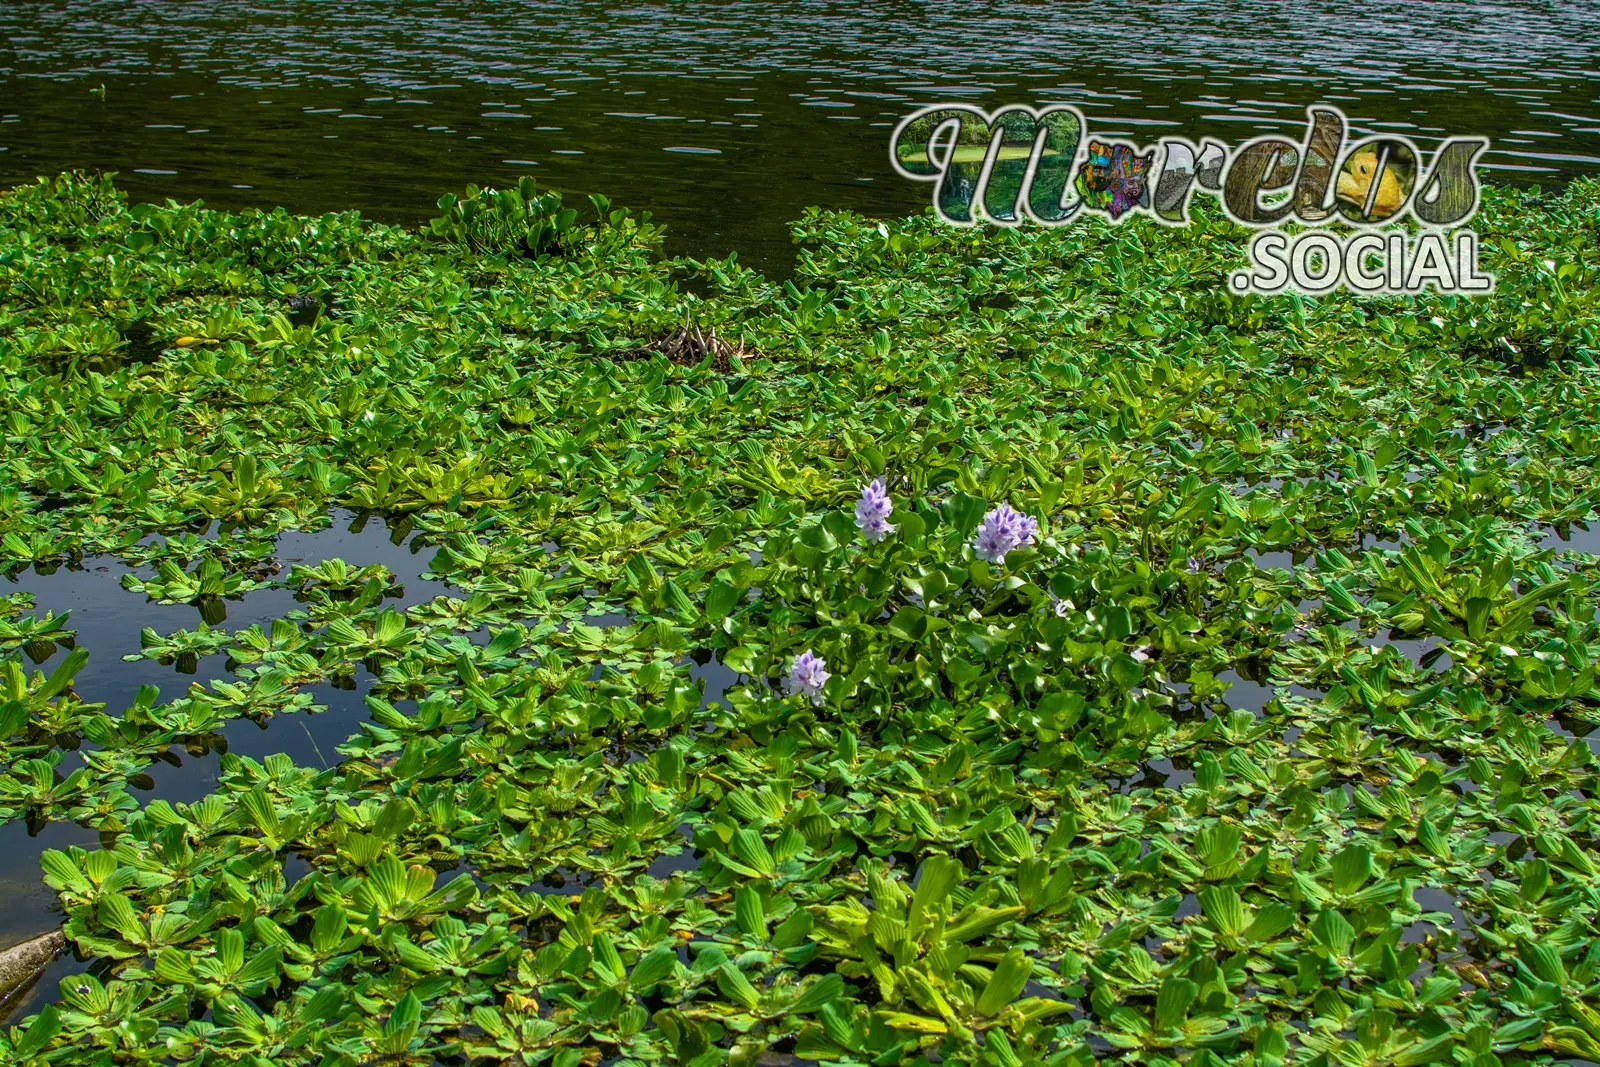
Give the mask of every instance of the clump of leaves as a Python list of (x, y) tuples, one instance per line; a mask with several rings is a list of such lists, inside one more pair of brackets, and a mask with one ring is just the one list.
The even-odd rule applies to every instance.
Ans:
[(660, 231), (645, 220), (634, 220), (624, 209), (612, 209), (607, 199), (594, 194), (589, 198), (598, 220), (589, 227), (580, 226), (578, 209), (563, 206), (561, 193), (551, 190), (540, 193), (534, 178), (523, 176), (515, 188), (500, 190), (469, 185), (463, 195), (446, 194), (437, 201), (442, 214), (429, 221), (427, 231), (477, 255), (524, 255), (536, 258), (543, 255), (603, 254), (615, 245), (637, 244), (646, 248), (658, 241)]

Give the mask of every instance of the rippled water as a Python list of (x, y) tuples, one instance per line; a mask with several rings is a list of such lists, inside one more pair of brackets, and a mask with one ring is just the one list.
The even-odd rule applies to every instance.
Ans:
[(383, 220), (411, 222), (426, 216), (440, 192), (465, 185), (507, 183), (526, 173), (565, 191), (601, 192), (669, 223), (675, 249), (776, 263), (790, 259), (786, 226), (808, 203), (894, 215), (921, 209), (928, 190), (892, 174), (886, 145), (893, 122), (917, 105), (942, 101), (1075, 103), (1100, 132), (1151, 140), (1172, 132), (1237, 142), (1264, 130), (1299, 130), (1310, 102), (1342, 105), (1360, 133), (1403, 132), (1425, 149), (1447, 135), (1489, 135), (1488, 174), (1500, 180), (1558, 182), (1600, 164), (1600, 5), (1579, 2), (1422, 4), (1385, 0), (1360, 4), (1186, 3), (1099, 8), (1036, 4), (659, 3), (616, 9), (593, 3), (372, 3), (241, 5), (205, 0), (81, 0), (0, 5), (0, 183), (71, 167), (115, 169), (137, 198), (199, 197), (216, 206), (280, 205), (311, 212), (355, 206)]

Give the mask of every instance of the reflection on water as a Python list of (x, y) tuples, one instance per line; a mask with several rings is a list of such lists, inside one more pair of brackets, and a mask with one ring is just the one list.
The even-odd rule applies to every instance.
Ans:
[(1600, 520), (1592, 523), (1577, 524), (1571, 525), (1562, 530), (1552, 529), (1545, 533), (1537, 546), (1543, 549), (1554, 549), (1558, 554), (1571, 552), (1591, 555), (1600, 554)]
[(689, 674), (691, 681), (703, 681), (702, 708), (713, 703), (720, 704), (724, 707), (730, 707), (724, 696), (728, 688), (736, 684), (743, 676), (724, 665), (717, 654), (708, 650), (699, 650), (689, 656)]
[(71, 167), (117, 169), (136, 198), (200, 197), (217, 206), (277, 205), (311, 213), (354, 206), (389, 221), (415, 222), (441, 193), (469, 182), (507, 184), (528, 173), (560, 189), (601, 192), (668, 222), (681, 250), (788, 262), (787, 222), (809, 203), (891, 215), (921, 210), (928, 188), (895, 177), (887, 160), (890, 128), (914, 107), (933, 102), (1072, 104), (1088, 115), (1093, 133), (1149, 142), (1169, 132), (1237, 143), (1264, 131), (1300, 131), (1309, 102), (1337, 103), (1354, 121), (1353, 137), (1402, 133), (1426, 150), (1448, 135), (1483, 134), (1494, 140), (1485, 164), (1497, 178), (1551, 181), (1591, 170), (1600, 159), (1600, 83), (1590, 43), (1600, 38), (1600, 9), (1584, 0), (1539, 4), (1416, 5), (1392, 0), (1349, 6), (1187, 2), (1112, 8), (890, 3), (863, 10), (835, 3), (637, 5), (429, 2), (399, 5), (370, 2), (241, 8), (212, 0), (86, 1), (0, 5), (0, 33), (12, 46), (0, 61), (0, 183)]
[(1230, 685), (1221, 699), (1231, 708), (1251, 711), (1259, 716), (1264, 710), (1267, 704), (1275, 698), (1274, 687), (1261, 681), (1242, 677), (1235, 669), (1229, 669), (1216, 674), (1218, 681), (1226, 682)]
[[(176, 699), (191, 685), (232, 679), (225, 652), (201, 657), (189, 663), (122, 658), (140, 652), (140, 629), (149, 626), (163, 636), (199, 625), (200, 615), (195, 605), (160, 605), (121, 587), (120, 578), (129, 569), (117, 559), (89, 557), (79, 569), (60, 568), (44, 575), (31, 570), (0, 580), (0, 593), (26, 591), (34, 595), (33, 615), (72, 613), (66, 625), (75, 632), (75, 643), (89, 651), (89, 660), (73, 680), (73, 691), (87, 703), (104, 703), (113, 715), (130, 706), (141, 685), (156, 685), (164, 702)], [(235, 718), (193, 749), (173, 746), (129, 784), (140, 803), (159, 797), (176, 804), (197, 801), (215, 790), (223, 751), (260, 760), (273, 753), (287, 753), (299, 766), (330, 767), (341, 758), (336, 751), (368, 716), (363, 699), (375, 678), (360, 666), (346, 689), (327, 683), (307, 687), (319, 712), (281, 714), (263, 722)], [(331, 526), (315, 532), (287, 532), (277, 539), (274, 558), (282, 564), (284, 577), (294, 563), (316, 564), (335, 557), (360, 566), (379, 562), (389, 568), (405, 595), (389, 604), (398, 609), (428, 601), (451, 590), (445, 583), (424, 579), (433, 553), (380, 518), (368, 521), (340, 511)], [(0, 897), (8, 906), (0, 917), (0, 947), (23, 940), (60, 923), (55, 894), (40, 882), (39, 858), (43, 850), (98, 846), (100, 833), (69, 823), (49, 823), (37, 828), (22, 818), (0, 827)], [(257, 623), (264, 628), (300, 606), (290, 589), (267, 587), (225, 602), (226, 618), (220, 627), (235, 633)], [(83, 764), (78, 753), (68, 753), (57, 772), (64, 776)], [(66, 654), (58, 647), (38, 668), (48, 672)], [(54, 995), (55, 981), (38, 986), (33, 996)], [(55, 968), (78, 966), (67, 956)]]
[(26, 820), (19, 819), (0, 827), (0, 897), (7, 905), (0, 913), (0, 946), (8, 947), (44, 932), (60, 920), (49, 917), (56, 905), (56, 893), (43, 884), (40, 875), (39, 858), (48, 849), (64, 850), (73, 844), (88, 849), (98, 848), (101, 840), (99, 832), (66, 822), (47, 824), (32, 834)]
[[(9, 578), (0, 577), (0, 593), (29, 592), (33, 597), (33, 615), (72, 613), (66, 627), (75, 632), (75, 642), (91, 652), (87, 663), (74, 679), (74, 689), (85, 702), (103, 702), (116, 711), (128, 706), (142, 684), (160, 688), (162, 701), (175, 699), (192, 684), (203, 685), (230, 677), (223, 654), (204, 656), (191, 663), (162, 664), (152, 659), (123, 660), (141, 651), (140, 628), (149, 627), (162, 635), (197, 627), (203, 619), (193, 604), (158, 604), (122, 588), (121, 578), (130, 568), (113, 557), (89, 557), (80, 568), (58, 568), (45, 575), (29, 569)], [(414, 540), (397, 545), (382, 518), (366, 522), (340, 510), (329, 527), (313, 532), (290, 531), (279, 536), (273, 558), (282, 563), (282, 578), (294, 563), (317, 564), (337, 557), (359, 566), (380, 562), (393, 573), (406, 594), (391, 606), (400, 607), (426, 602), (450, 589), (445, 583), (423, 579), (433, 555)], [(227, 617), (218, 627), (236, 632), (258, 624), (264, 628), (300, 606), (291, 589), (267, 586), (223, 602)], [(154, 567), (135, 568), (143, 577), (154, 573)], [(56, 659), (42, 661), (47, 672)]]

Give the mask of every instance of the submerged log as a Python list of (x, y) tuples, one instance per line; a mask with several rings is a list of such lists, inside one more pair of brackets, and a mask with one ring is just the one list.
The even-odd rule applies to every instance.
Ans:
[(65, 942), (64, 934), (58, 929), (23, 942), (0, 952), (0, 1000), (6, 999), (14, 992), (30, 984), (54, 958)]

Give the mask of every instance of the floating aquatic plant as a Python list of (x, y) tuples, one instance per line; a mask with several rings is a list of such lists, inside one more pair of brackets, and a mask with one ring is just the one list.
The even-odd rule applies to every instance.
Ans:
[[(0, 1038), (0, 1058), (26, 1065), (203, 1062), (342, 1067), (368, 1062), (752, 1064), (771, 1052), (832, 1063), (1532, 1064), (1597, 1058), (1596, 729), (1596, 405), (1592, 181), (1537, 199), (1490, 189), (1479, 219), (1500, 285), (1487, 301), (1234, 298), (1218, 282), (1243, 256), (1243, 234), (1214, 215), (1183, 231), (1141, 225), (977, 231), (814, 211), (799, 222), (796, 278), (778, 285), (729, 261), (665, 261), (653, 228), (604, 206), (580, 219), (538, 190), (461, 195), (424, 234), (357, 218), (128, 204), (109, 181), (63, 175), (0, 196), (0, 568), (40, 594), (0, 593), (0, 816), (19, 832), (71, 821), (88, 834), (33, 861), (61, 912), (37, 911), (81, 955)], [(175, 666), (171, 685), (116, 690), (82, 642), (95, 611), (50, 615), (51, 583), (81, 565), (128, 599), (142, 658)], [(725, 365), (698, 339), (624, 359), (685, 325), (744, 347)], [(334, 515), (353, 538), (321, 559), (289, 547)], [(285, 298), (338, 292), (337, 315), (299, 313)], [(399, 580), (398, 546), (414, 551), (425, 584)], [(766, 682), (798, 670), (797, 699), (775, 699)]]

